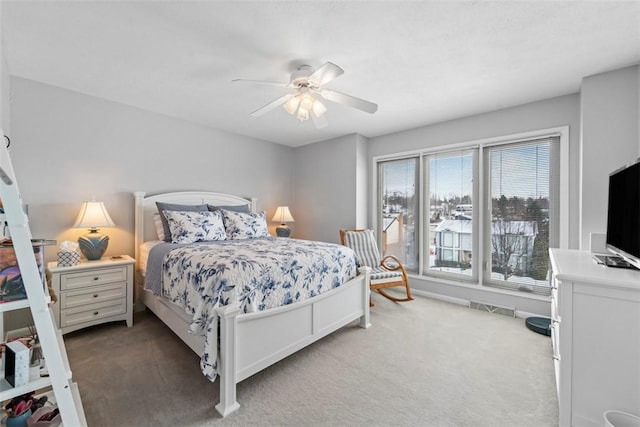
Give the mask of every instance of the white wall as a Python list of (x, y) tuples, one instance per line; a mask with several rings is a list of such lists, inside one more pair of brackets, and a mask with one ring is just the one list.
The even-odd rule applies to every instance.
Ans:
[(355, 228), (358, 229), (367, 228), (368, 218), (368, 151), (367, 149), (368, 139), (362, 135), (358, 134), (356, 136), (356, 197), (355, 204), (356, 213)]
[[(296, 221), (292, 236), (298, 238), (339, 243), (339, 228), (354, 228), (358, 225), (358, 200), (366, 196), (358, 195), (358, 184), (363, 189), (362, 172), (358, 172), (359, 157), (364, 155), (363, 145), (365, 141), (361, 135), (353, 134), (347, 136), (304, 146), (295, 149), (294, 162), (295, 166), (293, 184), (295, 199), (293, 215)], [(360, 164), (366, 164), (365, 161), (360, 160)]]
[[(0, 126), (7, 135), (10, 131), (9, 114), (10, 95), (9, 74), (8, 65), (6, 57), (6, 52), (4, 46), (3, 27), (0, 25)], [(2, 3), (0, 0), (0, 23), (2, 22)]]
[(580, 249), (589, 250), (589, 233), (606, 233), (608, 183), (608, 177), (611, 172), (635, 161), (640, 155), (640, 134), (638, 121), (640, 117), (639, 100), (639, 66), (635, 66), (587, 77), (583, 79), (581, 90), (582, 129), (581, 136), (581, 154)]
[[(75, 240), (87, 231), (70, 228), (83, 201), (93, 197), (104, 202), (117, 227), (102, 229), (111, 238), (107, 254), (133, 254), (133, 199), (131, 192), (138, 190), (154, 193), (167, 191), (200, 189), (258, 197), (258, 208), (266, 211), (270, 219), (277, 204), (292, 204), (292, 170), (293, 148), (231, 134), (90, 96), (12, 76), (11, 85), (13, 96), (11, 108), (12, 138), (11, 154), (24, 202), (28, 205), (33, 237), (62, 240)], [(49, 250), (46, 257), (51, 260), (55, 251)]]

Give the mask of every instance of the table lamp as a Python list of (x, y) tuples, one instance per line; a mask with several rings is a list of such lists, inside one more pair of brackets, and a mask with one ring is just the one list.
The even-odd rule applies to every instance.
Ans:
[(109, 237), (98, 232), (98, 228), (103, 227), (114, 227), (115, 225), (108, 213), (103, 202), (89, 201), (84, 201), (79, 214), (73, 226), (75, 228), (89, 228), (89, 233), (78, 238), (78, 242), (81, 253), (85, 256), (87, 260), (97, 260), (101, 258), (107, 249)]
[(286, 224), (286, 222), (294, 222), (294, 219), (291, 214), (288, 206), (278, 206), (274, 215), (271, 221), (281, 223), (281, 225), (276, 228), (276, 233), (278, 237), (289, 237), (291, 232), (290, 228)]

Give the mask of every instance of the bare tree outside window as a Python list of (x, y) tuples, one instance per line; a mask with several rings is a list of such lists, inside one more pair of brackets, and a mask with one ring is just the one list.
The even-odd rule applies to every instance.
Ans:
[(492, 257), (493, 271), (502, 274), (503, 280), (507, 281), (515, 273), (521, 275), (527, 275), (530, 270), (530, 261), (532, 253), (534, 239), (536, 235), (536, 223), (531, 221), (499, 220), (493, 222), (491, 242), (492, 246)]

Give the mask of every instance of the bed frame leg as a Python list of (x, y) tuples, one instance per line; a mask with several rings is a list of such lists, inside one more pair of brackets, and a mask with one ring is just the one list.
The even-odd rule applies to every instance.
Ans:
[(214, 407), (223, 418), (236, 411), (240, 406), (236, 400), (236, 343), (235, 336), (236, 318), (239, 313), (239, 307), (236, 303), (231, 305), (217, 308), (220, 324), (220, 370), (219, 374), (220, 388), (220, 402)]
[(368, 328), (371, 326), (370, 319), (370, 287), (369, 285), (371, 268), (367, 267), (360, 267), (358, 271), (359, 271), (360, 275), (364, 276), (363, 279), (362, 290), (363, 288), (362, 296), (363, 300), (364, 314), (360, 317), (360, 321), (359, 326), (362, 328)]

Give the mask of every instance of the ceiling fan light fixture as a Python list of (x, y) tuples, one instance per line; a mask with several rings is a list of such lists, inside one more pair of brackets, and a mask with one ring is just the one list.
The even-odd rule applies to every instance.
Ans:
[(291, 73), (291, 77), (289, 83), (256, 80), (234, 79), (234, 82), (245, 81), (243, 82), (270, 84), (292, 89), (293, 91), (274, 100), (249, 114), (253, 117), (258, 117), (282, 105), (286, 112), (303, 122), (312, 119), (317, 128), (322, 128), (327, 126), (325, 115), (327, 109), (324, 104), (318, 101), (322, 98), (334, 103), (340, 104), (372, 114), (376, 112), (378, 108), (377, 104), (343, 93), (333, 90), (324, 89), (323, 86), (341, 75), (344, 71), (338, 66), (330, 62), (326, 62), (319, 69), (315, 70), (309, 65), (300, 65), (296, 71)]
[(283, 105), (284, 109), (291, 115), (293, 115), (296, 111), (297, 110), (300, 103), (300, 101), (299, 96), (295, 96), (291, 98)]

